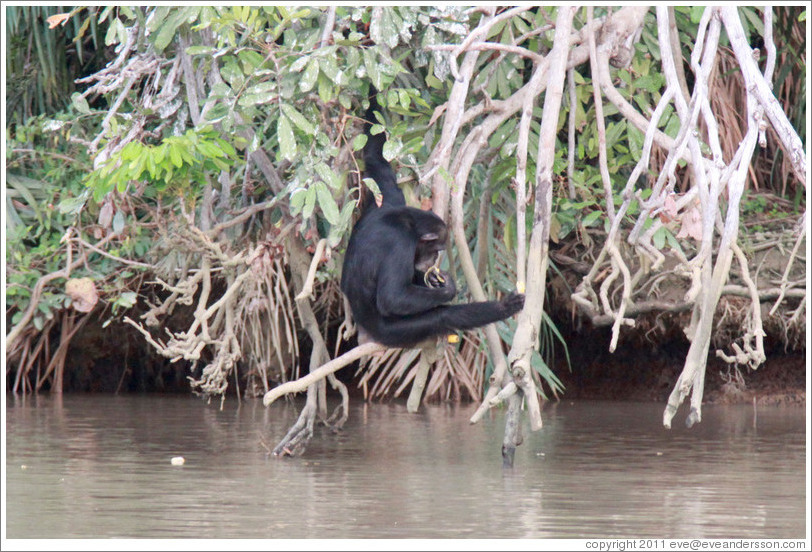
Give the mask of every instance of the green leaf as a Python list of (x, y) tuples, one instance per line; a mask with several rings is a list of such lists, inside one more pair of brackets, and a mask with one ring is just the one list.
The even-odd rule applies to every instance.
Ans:
[(297, 110), (293, 106), (283, 103), (279, 105), (283, 112), (296, 126), (309, 135), (314, 135), (316, 131), (316, 127), (309, 121)]
[(318, 80), (318, 93), (321, 100), (326, 103), (330, 102), (334, 96), (334, 88), (331, 82), (328, 78), (323, 75), (319, 75)]
[(368, 140), (368, 136), (365, 134), (360, 134), (355, 137), (353, 141), (352, 146), (353, 151), (358, 151), (362, 149), (366, 144)]
[(74, 92), (71, 96), (72, 105), (79, 113), (84, 114), (90, 114), (91, 112), (89, 105), (86, 99), (78, 92)]
[(389, 89), (386, 94), (386, 102), (385, 107), (390, 108), (396, 106), (399, 101), (398, 93), (398, 89)]
[(299, 188), (291, 192), (290, 199), (290, 203), (292, 214), (295, 215), (301, 210), (304, 204), (306, 196), (306, 189), (302, 188)]
[(674, 111), (671, 115), (663, 130), (664, 133), (673, 138), (677, 136), (681, 127), (681, 122), (678, 115)]
[(517, 242), (517, 222), (515, 214), (510, 214), (505, 223), (503, 234), (503, 242), (508, 250), (513, 251)]
[(340, 242), (345, 231), (349, 225), (355, 210), (355, 201), (347, 201), (342, 208), (339, 223), (331, 225), (328, 235), (328, 239), (331, 247), (337, 247)]
[(607, 125), (605, 139), (607, 148), (611, 149), (618, 141), (626, 126), (624, 121), (617, 123), (611, 122)]
[(677, 251), (681, 254), (684, 255), (682, 248), (678, 241), (671, 231), (670, 231), (664, 227), (661, 229), (665, 230), (666, 239), (668, 243), (671, 248)]
[(316, 164), (316, 171), (321, 179), (333, 189), (339, 189), (341, 186), (341, 181), (337, 174), (324, 162), (320, 162)]
[(364, 178), (363, 180), (364, 184), (373, 194), (376, 198), (381, 196), (381, 192), (375, 180), (371, 178)]
[(237, 90), (242, 87), (245, 78), (238, 64), (231, 58), (223, 63), (220, 69), (220, 73), (223, 79), (231, 85), (233, 89)]
[(196, 144), (196, 149), (202, 154), (206, 157), (211, 158), (215, 158), (224, 157), (225, 153), (215, 144), (211, 142), (205, 141), (201, 141)]
[(293, 161), (296, 155), (296, 140), (289, 120), (284, 116), (280, 116), (278, 120), (277, 129), (278, 140), (280, 149), (279, 152), (282, 157), (287, 159)]
[(180, 151), (180, 147), (176, 143), (172, 143), (169, 147), (169, 156), (172, 163), (175, 167), (179, 168), (183, 165), (182, 157)]
[(107, 30), (105, 37), (105, 45), (109, 46), (113, 44), (117, 41), (117, 28), (114, 22), (111, 22)]
[(327, 220), (331, 225), (337, 224), (340, 219), (338, 207), (328, 187), (322, 182), (316, 182), (315, 186), (318, 200), (319, 207)]
[(119, 154), (122, 160), (132, 160), (137, 158), (141, 154), (143, 147), (141, 143), (136, 141), (133, 141), (124, 146), (121, 150)]
[(172, 10), (169, 15), (164, 21), (154, 36), (153, 43), (157, 51), (162, 52), (175, 37), (177, 28), (184, 22), (187, 8)]
[(740, 6), (738, 10), (740, 15), (744, 15), (749, 22), (755, 29), (759, 35), (763, 36), (764, 32), (764, 28), (762, 19), (758, 15), (754, 7), (750, 6)]
[(230, 143), (223, 139), (218, 137), (216, 140), (217, 143), (225, 154), (229, 157), (233, 157), (236, 155), (236, 151)]
[(592, 211), (583, 218), (582, 223), (584, 227), (588, 227), (592, 225), (598, 218), (602, 216), (603, 213), (600, 211)]
[(123, 230), (125, 226), (125, 220), (123, 212), (120, 208), (116, 213), (113, 219), (112, 225), (113, 231), (117, 234)]
[(370, 36), (375, 43), (380, 44), (385, 44), (390, 48), (396, 48), (399, 38), (399, 31), (403, 24), (402, 20), (396, 13), (395, 8), (389, 7), (384, 7), (381, 13), (381, 17), (371, 22), (370, 27)]
[(297, 59), (290, 65), (289, 72), (300, 72), (311, 59), (309, 56), (303, 56)]
[(655, 248), (659, 250), (662, 250), (665, 244), (666, 238), (666, 227), (661, 227), (652, 235), (652, 241)]
[(339, 86), (345, 85), (348, 80), (344, 73), (339, 70), (335, 56), (325, 56), (320, 59), (319, 66), (323, 73), (334, 83)]
[(377, 61), (375, 59), (375, 55), (371, 48), (364, 50), (364, 65), (372, 83), (378, 90), (382, 90), (384, 88)]
[(77, 197), (68, 197), (61, 200), (57, 206), (60, 213), (74, 215), (80, 212), (84, 205), (87, 199), (84, 194)]
[(273, 91), (269, 91), (263, 93), (255, 94), (247, 93), (241, 96), (238, 103), (243, 107), (247, 107), (269, 103), (275, 100), (277, 96)]
[(317, 198), (316, 195), (317, 194), (315, 186), (314, 186), (307, 189), (305, 196), (304, 206), (302, 211), (302, 215), (303, 219), (309, 219), (312, 214), (315, 207)]
[(409, 109), (411, 103), (409, 95), (407, 91), (402, 89), (398, 89), (398, 94), (401, 106), (405, 109)]
[(642, 155), (642, 149), (644, 144), (645, 136), (642, 132), (632, 125), (629, 125), (627, 129), (629, 147), (635, 162), (639, 161)]
[(299, 87), (304, 92), (311, 90), (316, 83), (319, 73), (319, 64), (317, 58), (311, 58), (299, 81)]
[(664, 84), (664, 75), (653, 73), (641, 76), (634, 81), (634, 85), (639, 88), (642, 88), (652, 93), (657, 93)]
[(214, 54), (217, 50), (215, 47), (202, 45), (195, 45), (187, 47), (186, 53), (191, 56), (198, 55), (209, 55)]
[(136, 304), (137, 298), (137, 293), (129, 291), (128, 292), (124, 292), (115, 300), (115, 304), (119, 307), (130, 308)]
[(402, 143), (400, 138), (391, 138), (384, 143), (382, 152), (384, 157), (387, 161), (390, 161), (398, 156), (402, 148)]
[(263, 94), (277, 90), (276, 89), (276, 83), (273, 81), (267, 81), (265, 82), (261, 82), (253, 86), (246, 88), (245, 92), (248, 94)]
[(252, 75), (262, 64), (264, 60), (263, 56), (256, 51), (243, 49), (238, 52), (239, 59), (243, 62), (243, 71), (246, 76)]
[(161, 164), (166, 157), (169, 148), (168, 144), (163, 144), (155, 148), (153, 156), (154, 160), (156, 164)]

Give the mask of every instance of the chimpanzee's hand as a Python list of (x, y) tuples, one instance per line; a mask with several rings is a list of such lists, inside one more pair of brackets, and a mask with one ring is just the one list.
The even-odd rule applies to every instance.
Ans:
[(444, 287), (451, 280), (449, 275), (433, 267), (431, 267), (425, 274), (425, 283), (428, 287), (433, 288), (437, 288)]
[(523, 308), (526, 296), (515, 291), (512, 292), (501, 301), (502, 307), (505, 311), (508, 317), (513, 315), (520, 311)]
[(454, 281), (449, 274), (441, 271), (435, 267), (431, 267), (423, 276), (423, 282), (427, 287), (436, 291), (440, 299), (445, 302), (451, 301), (456, 295), (456, 286)]

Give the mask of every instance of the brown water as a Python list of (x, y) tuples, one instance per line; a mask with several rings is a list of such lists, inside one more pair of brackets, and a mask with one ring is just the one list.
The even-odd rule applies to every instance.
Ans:
[[(293, 459), (268, 458), (262, 440), (272, 447), (298, 415), (295, 407), (282, 401), (265, 410), (260, 401), (227, 400), (224, 410), (189, 396), (72, 396), (18, 400), (7, 396), (7, 538), (131, 537), (376, 538), (528, 538), (658, 537), (663, 538), (804, 538), (806, 509), (806, 423), (804, 409), (706, 405), (702, 423), (690, 430), (679, 427), (667, 432), (660, 424), (663, 405), (654, 403), (570, 402), (545, 405), (543, 430), (527, 435), (512, 470), (502, 469), (500, 453), (504, 413), (499, 411), (473, 427), (467, 421), (475, 406), (431, 405), (410, 416), (403, 405), (354, 403), (346, 429), (336, 436), (319, 427), (304, 457)], [(185, 456), (185, 466), (171, 466), (170, 457)]]

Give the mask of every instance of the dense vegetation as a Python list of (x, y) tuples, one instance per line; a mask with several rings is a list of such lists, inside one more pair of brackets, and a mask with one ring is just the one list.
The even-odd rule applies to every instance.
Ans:
[[(564, 391), (550, 366), (554, 349), (567, 352), (550, 312), (567, 310), (590, 325), (613, 327), (610, 349), (638, 318), (637, 331), (656, 334), (661, 314), (692, 313), (685, 329), (693, 345), (669, 408), (675, 408), (693, 387), (692, 416), (697, 419), (712, 324), (714, 345), (732, 365), (757, 367), (764, 360), (762, 302), (770, 302), (766, 328), (788, 348), (803, 347), (806, 310), (804, 252), (806, 196), (805, 119), (805, 9), (624, 8), (620, 9), (416, 7), (69, 7), (8, 7), (6, 198), (6, 260), (7, 384), (14, 392), (61, 391), (70, 341), (94, 323), (113, 333), (136, 329), (160, 358), (184, 363), (196, 392), (220, 396), (231, 383), (243, 394), (264, 395), (277, 383), (297, 377), (304, 343), (313, 370), (334, 356), (352, 332), (336, 283), (362, 180), (360, 119), (372, 84), (389, 119), (372, 130), (387, 133), (386, 158), (396, 160), (407, 199), (446, 218), (455, 237), (447, 267), (461, 284), (461, 295), (480, 300), (526, 286), (529, 304), (519, 319), (464, 336), (459, 344), (385, 353), (369, 361), (360, 383), (369, 395), (399, 394), (412, 385), (411, 408), (423, 397), (462, 398), (508, 399), (511, 413), (526, 399), (535, 425), (536, 388), (547, 397)], [(566, 292), (546, 299), (548, 266)], [(307, 434), (324, 381), (312, 387)], [(741, 55), (747, 45), (758, 47), (754, 72)], [(764, 244), (784, 248), (783, 262), (767, 256)], [(344, 385), (330, 374), (329, 380), (347, 401)], [(773, 87), (765, 93), (752, 88), (762, 81)]]

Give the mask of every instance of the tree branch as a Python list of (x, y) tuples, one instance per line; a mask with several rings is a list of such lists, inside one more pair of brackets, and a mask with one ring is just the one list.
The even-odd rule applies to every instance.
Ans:
[(593, 77), (593, 93), (595, 105), (595, 113), (598, 138), (599, 162), (600, 173), (603, 185), (606, 204), (606, 211), (610, 224), (615, 220), (615, 213), (614, 200), (611, 180), (608, 168), (606, 148), (605, 119), (604, 120), (600, 81), (601, 73), (597, 69), (598, 60), (594, 34), (591, 30), (593, 18), (593, 6), (589, 5), (587, 9), (588, 33), (588, 40), (590, 51), (590, 64)]
[[(569, 47), (570, 31), (575, 8), (561, 6), (558, 10), (553, 49), (548, 55), (549, 67), (537, 155), (534, 221), (527, 263), (528, 291), (523, 309), (518, 316), (518, 323), (508, 358), (513, 374), (513, 380), (522, 391), (527, 405), (532, 430), (541, 429), (542, 422), (536, 387), (531, 375), (530, 358), (532, 352), (538, 345), (545, 295), (552, 202), (552, 175), (555, 147), (555, 137), (561, 104)], [(519, 434), (505, 440), (517, 444), (520, 440)], [(515, 431), (509, 423), (505, 433)]]
[(779, 138), (782, 147), (790, 160), (793, 172), (800, 182), (806, 187), (807, 183), (806, 176), (807, 163), (805, 150), (799, 136), (789, 121), (774, 94), (768, 81), (760, 71), (753, 56), (754, 52), (746, 40), (736, 6), (727, 6), (720, 9), (721, 18), (727, 31), (730, 42), (742, 72), (748, 92), (754, 95), (763, 108)]
[(295, 298), (296, 301), (307, 299), (312, 299), (313, 287), (316, 273), (319, 265), (322, 259), (327, 242), (327, 238), (322, 238), (317, 245), (305, 279), (301, 291)]
[(371, 342), (360, 345), (338, 357), (326, 363), (297, 380), (287, 382), (276, 387), (265, 394), (263, 398), (263, 405), (267, 407), (280, 397), (287, 394), (299, 392), (316, 382), (324, 378), (328, 375), (361, 358), (377, 352), (387, 350), (386, 346), (376, 343)]

